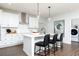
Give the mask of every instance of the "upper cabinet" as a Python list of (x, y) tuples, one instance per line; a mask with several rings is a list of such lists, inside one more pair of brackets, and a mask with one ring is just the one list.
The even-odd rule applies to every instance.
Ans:
[(5, 12), (3, 11), (0, 15), (1, 16), (0, 20), (0, 24), (4, 27), (17, 27), (19, 23), (19, 15), (14, 13)]
[(26, 13), (22, 12), (19, 14), (20, 16), (19, 24), (28, 24), (28, 15)]
[(37, 17), (35, 17), (29, 16), (29, 28), (38, 28), (38, 21)]

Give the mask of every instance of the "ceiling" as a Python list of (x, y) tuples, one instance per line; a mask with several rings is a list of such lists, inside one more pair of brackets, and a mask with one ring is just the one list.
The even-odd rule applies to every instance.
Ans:
[[(74, 11), (79, 10), (79, 3), (51, 3), (53, 4), (47, 3), (39, 3), (39, 6), (40, 16), (47, 17), (48, 17), (49, 11), (48, 6), (51, 6), (50, 13), (51, 11), (50, 15), (51, 13), (51, 17), (55, 16), (66, 13)], [(37, 13), (37, 3), (10, 3), (12, 4), (8, 3), (0, 3), (0, 7), (9, 9), (18, 11), (22, 12), (26, 12), (27, 14), (36, 15)]]

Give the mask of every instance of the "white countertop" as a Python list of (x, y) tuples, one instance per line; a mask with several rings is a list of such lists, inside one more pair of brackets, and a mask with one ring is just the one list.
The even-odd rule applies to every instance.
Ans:
[[(32, 37), (36, 37), (45, 36), (45, 34), (33, 33), (29, 34), (22, 34), (25, 36)], [(52, 34), (51, 34), (49, 35), (54, 35)]]
[(33, 37), (44, 36), (46, 35), (44, 34), (38, 34), (35, 33), (31, 34), (23, 34), (24, 36)]

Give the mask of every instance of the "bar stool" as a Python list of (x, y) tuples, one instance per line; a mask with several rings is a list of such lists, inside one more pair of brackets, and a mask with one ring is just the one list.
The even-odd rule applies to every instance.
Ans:
[[(44, 37), (44, 41), (40, 41), (35, 43), (35, 49), (36, 51), (36, 46), (39, 46), (40, 48), (38, 51), (40, 52), (42, 46), (43, 48), (44, 46), (44, 52), (45, 56), (50, 52), (48, 51), (47, 50), (48, 53), (46, 53), (46, 51), (48, 46), (48, 50), (49, 50), (49, 46), (50, 34), (46, 34)], [(35, 53), (36, 53), (36, 52), (35, 51)]]
[(53, 37), (53, 39), (49, 41), (49, 45), (50, 44), (54, 45), (52, 46), (54, 49), (54, 56), (55, 54), (56, 49), (57, 45), (56, 42), (58, 34), (55, 34)]
[[(63, 46), (63, 37), (64, 33), (61, 33), (60, 38), (60, 39), (55, 40), (58, 42), (60, 42), (60, 46), (62, 50)], [(58, 45), (58, 44), (57, 43), (57, 45)]]

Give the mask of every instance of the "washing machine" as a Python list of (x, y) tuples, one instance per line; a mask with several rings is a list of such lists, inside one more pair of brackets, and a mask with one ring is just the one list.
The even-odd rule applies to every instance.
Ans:
[(77, 28), (72, 28), (71, 31), (71, 41), (79, 42), (79, 29)]

